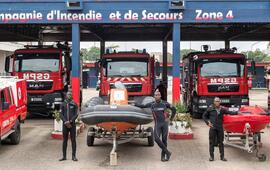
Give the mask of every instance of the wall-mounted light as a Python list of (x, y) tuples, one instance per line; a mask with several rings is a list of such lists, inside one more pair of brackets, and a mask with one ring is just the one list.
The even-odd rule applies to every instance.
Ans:
[(185, 9), (185, 0), (172, 0), (170, 1), (169, 2), (169, 9), (171, 9), (176, 10)]
[(83, 8), (83, 1), (81, 0), (66, 0), (66, 5), (68, 10), (82, 10)]

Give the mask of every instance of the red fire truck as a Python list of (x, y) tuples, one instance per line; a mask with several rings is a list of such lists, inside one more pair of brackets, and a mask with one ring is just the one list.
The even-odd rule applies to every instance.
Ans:
[[(227, 106), (231, 110), (236, 110), (242, 105), (248, 105), (249, 101), (248, 94), (248, 76), (246, 62), (246, 58), (243, 54), (235, 53), (236, 49), (224, 49), (213, 51), (208, 51), (208, 47), (204, 46), (205, 52), (193, 52), (183, 57), (183, 79), (182, 83), (183, 101), (188, 107), (195, 118), (200, 118), (203, 112), (207, 109), (209, 105), (213, 103), (213, 100), (216, 96), (221, 98), (221, 104)], [(252, 71), (255, 67), (255, 62), (252, 62)]]
[(27, 46), (23, 49), (19, 49), (14, 52), (14, 54), (6, 58), (5, 70), (13, 76), (17, 76), (27, 80), (28, 100), (28, 110), (32, 113), (36, 113), (46, 115), (50, 114), (50, 110), (58, 109), (63, 100), (63, 93), (67, 92), (70, 81), (71, 62), (70, 53), (70, 49), (67, 44), (63, 44), (57, 43), (56, 45), (48, 46)]
[(21, 132), (20, 127), (20, 123), (24, 122), (27, 112), (27, 102), (26, 81), (21, 79), (18, 79), (14, 77), (0, 77), (0, 141), (2, 141), (6, 139), (9, 139), (11, 144), (17, 144), (20, 142)]
[[(120, 81), (124, 84), (128, 91), (129, 101), (136, 100), (140, 100), (147, 96), (151, 96), (153, 92), (155, 85), (155, 61), (154, 57), (150, 57), (150, 55), (144, 50), (141, 52), (135, 51), (137, 52), (117, 52), (109, 53), (107, 49), (107, 53), (103, 55), (100, 64), (100, 70), (99, 68), (100, 76), (100, 97), (105, 98), (109, 95), (109, 91), (114, 85), (115, 81)], [(159, 62), (156, 62), (156, 75), (160, 74)]]

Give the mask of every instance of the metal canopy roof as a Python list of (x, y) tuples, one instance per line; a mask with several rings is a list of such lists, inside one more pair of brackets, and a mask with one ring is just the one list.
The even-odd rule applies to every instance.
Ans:
[[(172, 24), (81, 24), (81, 41), (98, 41), (102, 40), (109, 41), (161, 41), (168, 36), (168, 40), (172, 40), (171, 31)], [(270, 41), (270, 24), (181, 24), (181, 41), (221, 41), (225, 40), (236, 41)], [(0, 26), (0, 41), (38, 41), (40, 37), (45, 41), (71, 41), (71, 25), (57, 25), (23, 24), (17, 25), (8, 24)]]
[[(81, 41), (97, 41), (101, 40), (110, 41), (161, 41), (165, 38), (172, 39), (171, 32), (173, 23), (181, 23), (181, 41), (223, 40), (238, 41), (268, 41), (270, 38), (270, 0), (204, 0), (185, 0), (185, 9), (177, 10), (170, 8), (170, 0), (102, 0), (98, 1), (92, 0), (83, 0), (81, 9), (77, 10), (72, 10), (67, 7), (66, 0), (15, 0), (11, 1), (5, 0), (0, 0), (0, 41), (37, 41), (42, 38), (45, 41), (71, 41), (71, 24), (76, 23), (80, 23), (81, 33)], [(87, 20), (75, 18), (70, 19), (57, 17), (58, 13), (68, 16), (92, 14), (97, 18), (97, 12), (102, 16), (100, 19), (91, 19)], [(151, 18), (152, 14), (158, 16), (176, 15), (177, 17), (172, 19), (156, 18)], [(118, 11), (121, 15), (120, 19), (115, 20), (109, 17)], [(130, 14), (136, 13), (138, 18), (127, 19), (123, 16)], [(150, 14), (150, 18), (144, 18), (146, 13)], [(31, 17), (27, 19), (24, 18), (27, 13)]]

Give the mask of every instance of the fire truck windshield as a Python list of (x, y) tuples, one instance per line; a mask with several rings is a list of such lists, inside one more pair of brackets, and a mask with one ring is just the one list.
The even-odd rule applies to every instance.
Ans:
[(51, 72), (55, 72), (59, 70), (59, 53), (19, 53), (21, 54), (17, 54), (15, 60), (15, 71), (18, 72), (45, 72), (43, 71)]
[(107, 61), (106, 66), (106, 76), (111, 77), (118, 77), (135, 76), (147, 76), (148, 74), (148, 65), (146, 61), (119, 61), (119, 60), (114, 61)]
[(201, 65), (200, 66), (200, 72), (202, 77), (242, 77), (244, 73), (244, 61), (235, 59), (203, 59), (203, 61)]

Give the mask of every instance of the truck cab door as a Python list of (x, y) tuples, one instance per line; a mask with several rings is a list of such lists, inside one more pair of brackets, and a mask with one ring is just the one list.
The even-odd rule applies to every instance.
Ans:
[(1, 136), (7, 133), (14, 125), (16, 121), (16, 107), (13, 100), (11, 90), (10, 88), (5, 88), (0, 92), (1, 104), (1, 116), (0, 114), (1, 120)]

